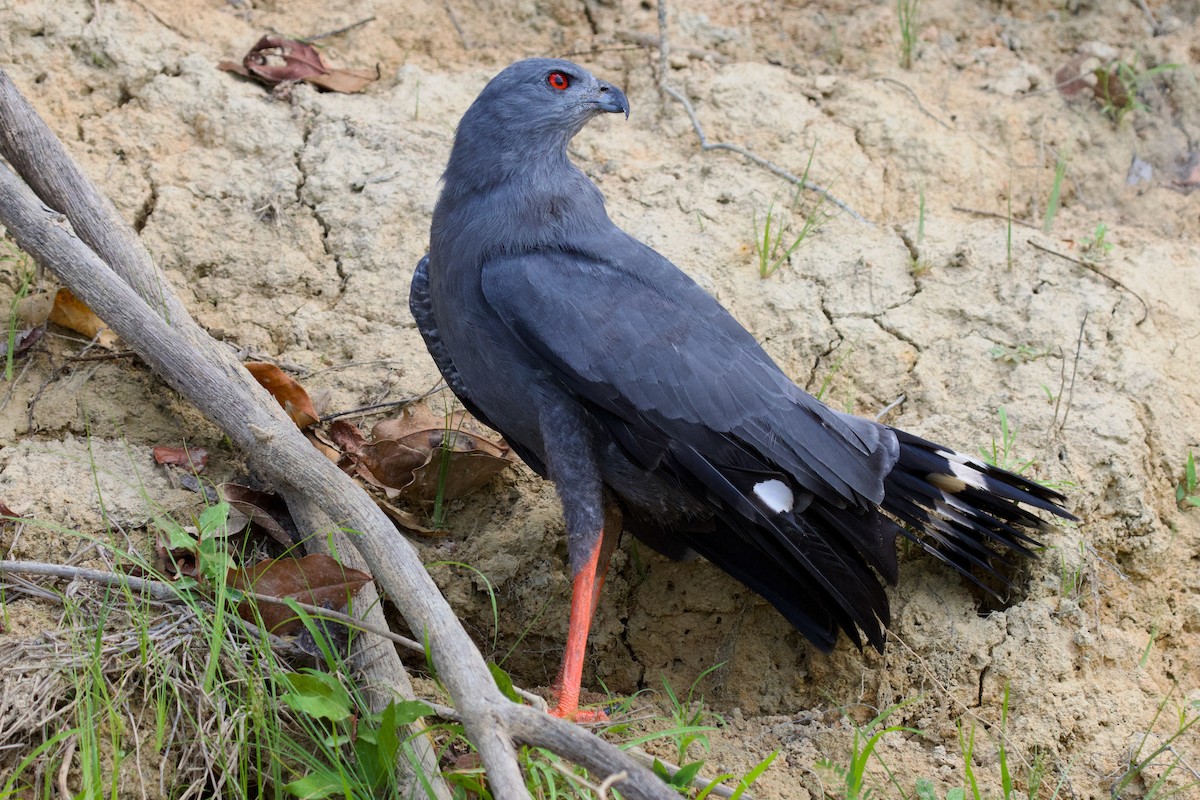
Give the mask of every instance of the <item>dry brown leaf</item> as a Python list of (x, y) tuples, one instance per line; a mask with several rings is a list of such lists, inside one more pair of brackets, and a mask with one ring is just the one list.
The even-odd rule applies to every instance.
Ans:
[[(491, 438), (480, 430), (466, 412), (457, 412), (448, 419), (437, 416), (424, 407), (418, 407), (398, 418), (381, 421), (372, 430), (373, 444), (367, 447), (395, 452), (403, 448), (420, 453), (424, 459), (410, 469), (407, 479), (400, 471), (380, 474), (373, 463), (367, 465), (381, 481), (400, 490), (401, 496), (423, 503), (433, 503), (436, 499), (440, 488), (443, 499), (456, 499), (476, 490), (517, 459), (501, 438)], [(398, 465), (402, 462), (398, 459), (389, 463)]]
[(298, 538), (294, 523), (283, 500), (276, 495), (234, 483), (225, 483), (220, 486), (220, 495), (236, 510), (247, 516), (250, 522), (275, 541), (285, 547), (292, 547)]
[(202, 448), (182, 448), (162, 446), (155, 446), (152, 450), (153, 457), (158, 464), (177, 466), (183, 467), (190, 471), (200, 472), (205, 469), (208, 457), (207, 451)]
[(378, 70), (331, 69), (327, 74), (306, 78), (307, 82), (328, 90), (343, 93), (356, 93), (362, 91), (365, 87), (379, 78)]
[[(233, 588), (282, 599), (289, 599), (333, 610), (342, 610), (360, 589), (373, 579), (369, 574), (343, 566), (333, 558), (323, 554), (311, 554), (300, 559), (290, 558), (266, 560), (245, 570), (239, 569), (230, 570), (228, 581)], [(259, 613), (268, 630), (277, 634), (295, 633), (303, 624), (285, 604), (257, 603)], [(239, 607), (239, 613), (244, 619), (253, 622), (255, 601), (246, 600)]]
[(218, 65), (220, 69), (257, 79), (272, 86), (282, 82), (303, 80), (324, 89), (344, 93), (357, 93), (379, 77), (379, 71), (337, 69), (329, 66), (316, 48), (310, 44), (281, 36), (266, 35), (262, 37), (245, 56), (241, 64), (222, 60)]
[(399, 417), (381, 421), (372, 428), (372, 441), (367, 443), (355, 426), (342, 422), (330, 426), (330, 437), (350, 458), (358, 475), (371, 484), (385, 490), (390, 500), (398, 494), (418, 502), (431, 503), (436, 500), (440, 488), (443, 499), (455, 499), (474, 491), (516, 460), (506, 443), (483, 432), (465, 412), (457, 412), (448, 419), (435, 414), (422, 405), (407, 410)]
[(63, 287), (57, 291), (48, 317), (49, 321), (93, 339), (102, 347), (109, 350), (115, 350), (118, 337), (106, 324), (67, 288)]
[(171, 548), (165, 539), (160, 538), (155, 547), (155, 551), (157, 562), (156, 567), (158, 572), (169, 577), (174, 580), (183, 577), (191, 578), (198, 581), (203, 580), (199, 568), (199, 560), (195, 549), (183, 547)]
[(17, 330), (14, 334), (15, 341), (13, 351), (14, 355), (22, 355), (36, 344), (43, 336), (46, 329), (44, 324), (35, 327)]
[[(328, 439), (347, 456), (343, 468), (382, 492), (384, 496), (373, 495), (377, 504), (403, 529), (425, 535), (441, 533), (422, 524), (418, 516), (393, 504), (397, 496), (425, 504), (435, 503), (441, 485), (443, 499), (456, 499), (472, 492), (517, 459), (507, 444), (493, 434), (487, 433), (465, 412), (459, 412), (448, 418), (435, 414), (423, 405), (407, 409), (400, 417), (381, 421), (372, 429), (372, 440), (368, 441), (355, 425), (338, 419), (328, 427)], [(449, 443), (448, 449), (443, 449), (443, 443)]]
[(35, 328), (43, 325), (48, 321), (50, 313), (54, 305), (56, 291), (46, 291), (29, 295), (21, 299), (15, 307), (15, 315), (22, 325), (28, 328)]
[[(427, 503), (433, 503), (436, 499), (440, 485), (442, 485), (442, 498), (448, 500), (463, 497), (478, 489), (514, 462), (508, 459), (502, 459), (478, 450), (466, 452), (453, 450), (443, 452), (414, 472), (414, 481), (401, 491), (404, 496)], [(441, 462), (442, 458), (448, 459), (443, 480)]]
[(384, 439), (364, 446), (360, 452), (351, 457), (355, 459), (360, 474), (370, 482), (383, 488), (402, 490), (412, 482), (414, 472), (429, 462), (431, 455), (430, 448), (418, 449), (394, 440)]
[(1076, 56), (1058, 69), (1055, 75), (1056, 86), (1062, 96), (1069, 99), (1076, 97), (1093, 88), (1088, 79), (1093, 73), (1089, 70), (1084, 70), (1083, 66), (1087, 61), (1097, 59), (1090, 53), (1083, 53)]
[(308, 394), (296, 380), (287, 375), (276, 365), (264, 362), (247, 362), (243, 365), (252, 375), (280, 404), (299, 428), (303, 429), (316, 423), (319, 417)]
[(329, 441), (346, 453), (351, 455), (358, 454), (368, 442), (356, 426), (344, 420), (336, 420), (329, 425), (328, 432)]

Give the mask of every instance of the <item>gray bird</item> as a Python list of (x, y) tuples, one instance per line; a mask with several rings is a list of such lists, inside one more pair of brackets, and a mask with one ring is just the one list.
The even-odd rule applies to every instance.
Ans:
[(796, 386), (724, 307), (664, 257), (616, 227), (607, 215), (601, 191), (567, 158), (567, 143), (599, 113), (630, 113), (624, 92), (567, 60), (531, 59), (511, 64), (488, 84), (460, 121), (432, 221), (429, 254), (419, 262), (411, 285), (410, 310), (446, 382), (470, 412), (503, 435), (534, 472), (553, 481), (563, 505), (573, 583), (569, 630), (555, 715), (576, 719), (587, 634), (616, 531), (603, 529), (606, 495), (620, 505), (626, 529), (670, 557), (699, 553), (769, 601), (811, 642), (828, 652), (841, 632), (882, 650), (890, 608), (880, 579), (897, 581), (896, 535), (906, 536), (978, 583), (977, 573), (998, 576), (1005, 550), (1027, 555), (1047, 523), (1018, 503), (1070, 519), (1060, 494), (1028, 480), (891, 427), (831, 410)]

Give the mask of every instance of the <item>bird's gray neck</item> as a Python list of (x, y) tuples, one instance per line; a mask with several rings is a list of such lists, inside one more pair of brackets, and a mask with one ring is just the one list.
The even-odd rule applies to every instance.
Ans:
[[(601, 192), (568, 158), (564, 145), (549, 152), (532, 152), (522, 159), (497, 158), (495, 153), (484, 159), (452, 158), (444, 177), (444, 188), (435, 210), (431, 238), (431, 252), (454, 253), (454, 258), (478, 262), (490, 255), (515, 253), (549, 247), (568, 247), (594, 233), (598, 226), (610, 225)], [(476, 253), (466, 252), (473, 242), (483, 244), (486, 250)]]

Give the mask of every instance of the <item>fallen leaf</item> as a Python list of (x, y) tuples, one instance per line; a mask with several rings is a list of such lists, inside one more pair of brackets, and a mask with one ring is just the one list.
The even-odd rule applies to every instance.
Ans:
[(429, 463), (431, 456), (431, 448), (418, 449), (394, 440), (384, 439), (364, 446), (357, 456), (358, 472), (369, 482), (386, 489), (402, 490), (412, 483), (415, 471)]
[(247, 362), (243, 365), (252, 375), (280, 404), (299, 428), (303, 429), (316, 423), (319, 417), (308, 394), (296, 380), (287, 375), (276, 365), (264, 362)]
[(174, 547), (161, 536), (155, 546), (156, 566), (158, 572), (174, 580), (181, 578), (189, 578), (199, 581), (201, 578), (198, 555), (194, 547), (182, 546)]
[[(385, 485), (397, 488), (402, 496), (423, 503), (433, 503), (441, 490), (442, 499), (457, 499), (476, 490), (505, 468), (516, 462), (516, 457), (503, 440), (483, 432), (464, 411), (457, 412), (448, 418), (437, 416), (423, 406), (418, 406), (400, 417), (381, 421), (372, 430), (373, 443), (364, 448), (362, 459), (368, 470)], [(415, 454), (421, 455), (421, 461), (414, 464)]]
[(478, 752), (467, 752), (454, 756), (451, 769), (455, 771), (468, 772), (473, 772), (478, 770), (483, 766), (482, 758)]
[(1095, 98), (1104, 105), (1106, 109), (1126, 110), (1132, 106), (1133, 101), (1125, 84), (1121, 79), (1117, 66), (1111, 69), (1097, 67), (1092, 71), (1096, 78), (1096, 84), (1092, 88)]
[(324, 89), (344, 93), (357, 93), (379, 77), (379, 71), (338, 69), (329, 66), (316, 48), (310, 44), (281, 36), (266, 35), (262, 37), (244, 57), (241, 64), (222, 60), (218, 66), (222, 70), (257, 79), (270, 85), (291, 81), (305, 81)]
[[(481, 487), (506, 468), (514, 463), (516, 459), (498, 458), (486, 451), (445, 451), (414, 473), (414, 481), (401, 492), (423, 502), (433, 503), (437, 497), (439, 484), (443, 485), (442, 496), (444, 500), (456, 499), (467, 495)], [(443, 476), (441, 469), (441, 457), (449, 460)]]
[(46, 329), (44, 324), (30, 328), (22, 329), (15, 332), (15, 341), (13, 351), (14, 355), (22, 355), (40, 340), (44, 334)]
[[(327, 555), (311, 554), (300, 559), (290, 558), (265, 560), (245, 570), (239, 569), (230, 570), (228, 581), (231, 587), (281, 599), (289, 599), (333, 610), (342, 610), (360, 589), (373, 579), (369, 574), (346, 567)], [(302, 622), (287, 605), (247, 600), (239, 606), (239, 613), (244, 619), (253, 622), (255, 604), (268, 630), (277, 634), (293, 633), (302, 627)]]
[(72, 293), (70, 289), (63, 287), (57, 291), (48, 317), (49, 321), (93, 339), (102, 347), (109, 350), (115, 350), (118, 337), (103, 321)]
[(207, 451), (202, 448), (182, 448), (162, 446), (154, 446), (151, 452), (157, 464), (183, 467), (192, 472), (202, 472), (206, 467), (208, 456)]
[(248, 517), (251, 523), (256, 526), (272, 539), (285, 547), (292, 547), (300, 537), (284, 501), (277, 495), (261, 491), (239, 484), (226, 482), (220, 486), (220, 494), (230, 506)]
[(342, 467), (384, 493), (384, 498), (373, 492), (376, 503), (402, 529), (424, 535), (436, 535), (442, 532), (422, 524), (418, 516), (393, 504), (393, 500), (400, 496), (424, 504), (434, 504), (441, 486), (443, 499), (456, 499), (472, 492), (518, 459), (504, 441), (481, 428), (466, 412), (458, 412), (448, 417), (437, 415), (422, 405), (408, 408), (400, 417), (384, 420), (374, 426), (370, 442), (353, 424), (338, 419), (328, 427), (328, 441), (340, 448), (347, 458)]
[(328, 433), (330, 442), (339, 447), (347, 454), (357, 454), (361, 452), (362, 448), (368, 444), (367, 440), (355, 425), (343, 420), (336, 420), (329, 425)]
[(307, 78), (306, 81), (325, 89), (341, 93), (356, 93), (362, 91), (365, 87), (379, 78), (378, 69), (374, 70), (331, 69), (327, 74)]
[(7, 520), (22, 519), (23, 515), (16, 513), (9, 508), (5, 502), (0, 501), (0, 517)]
[(19, 300), (14, 310), (15, 315), (22, 325), (28, 328), (34, 328), (45, 325), (54, 306), (56, 292), (46, 291), (31, 294)]
[(1077, 97), (1085, 92), (1093, 89), (1093, 85), (1089, 82), (1088, 78), (1093, 75), (1092, 71), (1083, 69), (1084, 65), (1088, 60), (1097, 58), (1092, 53), (1081, 53), (1073, 58), (1057, 70), (1055, 76), (1055, 84), (1062, 96), (1069, 99)]

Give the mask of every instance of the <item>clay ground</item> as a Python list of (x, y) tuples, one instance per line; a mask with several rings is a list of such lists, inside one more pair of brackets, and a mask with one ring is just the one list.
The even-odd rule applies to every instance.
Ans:
[[(457, 120), (491, 75), (520, 56), (569, 55), (627, 91), (633, 114), (596, 121), (573, 142), (573, 158), (604, 190), (613, 220), (675, 261), (722, 300), (797, 382), (838, 407), (871, 416), (903, 396), (886, 421), (974, 454), (1000, 437), (999, 408), (1017, 432), (1014, 454), (1035, 478), (1062, 483), (1082, 524), (1055, 528), (1040, 558), (1019, 571), (1004, 603), (986, 596), (927, 557), (904, 550), (891, 638), (883, 655), (842, 644), (828, 657), (813, 650), (764, 602), (705, 563), (672, 564), (627, 541), (618, 552), (593, 635), (585, 686), (631, 694), (662, 713), (662, 676), (683, 691), (706, 669), (721, 663), (697, 688), (727, 725), (712, 735), (711, 770), (742, 773), (774, 749), (781, 753), (758, 787), (759, 797), (806, 798), (841, 792), (819, 759), (847, 762), (851, 732), (839, 708), (861, 723), (889, 704), (915, 699), (890, 720), (922, 731), (888, 735), (879, 750), (898, 784), (873, 765), (881, 797), (932, 779), (940, 796), (965, 782), (956, 722), (978, 727), (975, 766), (985, 796), (1000, 796), (996, 726), (1008, 686), (1007, 752), (1014, 764), (1046, 763), (1043, 797), (1105, 798), (1146, 732), (1153, 751), (1200, 696), (1200, 510), (1184, 514), (1174, 500), (1189, 449), (1200, 449), (1200, 205), (1195, 165), (1200, 155), (1200, 3), (1149, 2), (1157, 28), (1136, 1), (923, 1), (911, 71), (900, 68), (895, 4), (884, 1), (672, 3), (669, 82), (690, 97), (710, 139), (736, 142), (794, 172), (827, 186), (866, 220), (835, 213), (767, 279), (759, 278), (754, 233), (770, 209), (798, 231), (819, 200), (730, 152), (702, 152), (682, 106), (658, 93), (657, 51), (637, 44), (658, 35), (653, 3), (618, 0), (295, 2), (0, 0), (0, 64), (133, 225), (201, 324), (250, 357), (286, 364), (331, 411), (423, 394), (438, 378), (407, 312), (407, 281), (426, 247), (429, 219)], [(84, 343), (54, 328), (5, 386), (0, 418), (0, 496), (15, 512), (59, 526), (0, 535), (7, 557), (63, 562), (86, 536), (143, 529), (156, 507), (185, 517), (200, 508), (196, 495), (172, 487), (148, 459), (152, 444), (207, 446), (215, 476), (239, 474), (239, 459), (217, 432), (134, 359), (70, 362)], [(520, 467), (450, 508), (448, 537), (419, 542), (429, 560), (469, 563), (494, 586), (501, 620), (493, 632), (489, 597), (476, 573), (439, 567), (436, 577), (482, 648), (528, 687), (548, 683), (564, 638), (568, 584), (560, 513), (553, 489)], [(382, 71), (365, 93), (341, 96), (298, 85), (282, 96), (215, 68), (242, 55), (264, 32), (311, 36), (372, 16), (374, 21), (323, 41), (330, 63)], [(1083, 52), (1097, 56), (1083, 67), (1122, 60), (1139, 79), (1137, 99), (1117, 121), (1088, 90), (1069, 100), (1055, 86), (1057, 72)], [(1200, 740), (1189, 732), (1123, 791), (1141, 797), (1173, 762), (1167, 789), (1199, 779)], [(0, 647), (37, 637), (59, 619), (51, 602), (10, 594)], [(1041, 228), (1061, 163), (1061, 206), (1048, 233)], [(19, 279), (7, 261), (0, 301), (6, 307)], [(1109, 248), (1087, 245), (1103, 222)], [(1091, 260), (1122, 287), (1070, 259)]]

